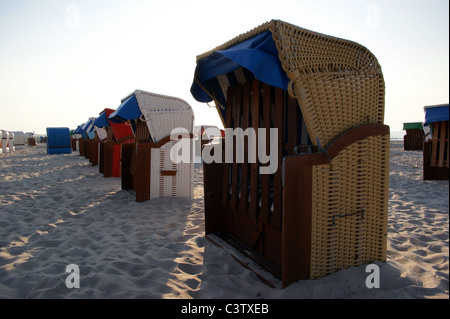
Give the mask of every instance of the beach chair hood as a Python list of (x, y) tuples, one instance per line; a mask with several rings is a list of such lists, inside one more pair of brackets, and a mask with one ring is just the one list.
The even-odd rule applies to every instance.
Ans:
[(111, 122), (118, 122), (139, 119), (146, 122), (148, 129), (153, 140), (153, 142), (157, 142), (170, 135), (175, 128), (181, 128), (186, 130), (192, 134), (193, 128), (194, 115), (192, 109), (188, 103), (179, 98), (139, 90), (137, 90), (123, 99), (121, 104), (114, 113), (108, 117)]
[(426, 126), (434, 122), (449, 121), (449, 104), (440, 104), (438, 105), (425, 106), (424, 108), (425, 114), (425, 124)]
[[(192, 97), (201, 102), (215, 102), (223, 122), (225, 118), (226, 92), (227, 87), (243, 83), (254, 78), (273, 86), (282, 88), (288, 91), (290, 96), (297, 99), (313, 144), (324, 148), (345, 131), (362, 123), (384, 123), (384, 96), (385, 86), (381, 68), (375, 56), (360, 44), (310, 31), (279, 20), (273, 20), (241, 35), (212, 50), (197, 57), (197, 64), (191, 89)], [(347, 94), (355, 90), (359, 94)]]

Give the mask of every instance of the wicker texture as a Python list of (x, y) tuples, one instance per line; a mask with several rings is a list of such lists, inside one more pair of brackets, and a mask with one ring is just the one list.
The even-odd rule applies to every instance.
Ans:
[(376, 58), (369, 50), (357, 43), (317, 33), (277, 20), (272, 20), (246, 33), (241, 35), (210, 51), (197, 57), (197, 61), (209, 56), (212, 52), (226, 49), (265, 31), (270, 30), (278, 50), (282, 66), (290, 81), (288, 88), (289, 94), (297, 99), (305, 119), (308, 130), (313, 144), (325, 147), (342, 133), (351, 128), (363, 123), (384, 123), (385, 86), (381, 68)]
[(363, 264), (374, 261), (386, 261), (388, 187), (389, 175), (389, 153), (385, 151), (389, 146), (389, 135), (369, 137), (354, 143), (342, 151), (330, 164), (313, 166), (313, 201), (311, 263), (311, 278), (321, 277), (340, 269)]
[(194, 117), (192, 109), (186, 102), (181, 99), (137, 90), (135, 92), (139, 107), (147, 124), (151, 137), (155, 143), (170, 135), (174, 128), (185, 128), (189, 133), (193, 133), (193, 127)]
[[(159, 148), (152, 148), (151, 152), (151, 156), (150, 189), (150, 199), (161, 197), (182, 197), (191, 198), (193, 195), (193, 190), (194, 166), (190, 163), (175, 163), (170, 159), (171, 153), (175, 150), (174, 145), (179, 141), (171, 141)], [(164, 171), (172, 171), (176, 173), (172, 176), (165, 176), (162, 172)], [(193, 148), (192, 139), (190, 142), (190, 147)]]

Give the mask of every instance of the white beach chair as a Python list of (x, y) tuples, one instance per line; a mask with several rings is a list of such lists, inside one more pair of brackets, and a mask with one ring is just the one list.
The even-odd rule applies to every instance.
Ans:
[(14, 145), (16, 149), (20, 149), (25, 148), (26, 144), (26, 141), (24, 132), (20, 131), (14, 131)]
[(7, 131), (5, 130), (1, 130), (2, 136), (2, 152), (5, 153), (9, 152), (9, 146), (8, 148), (9, 139), (9, 135)]
[(8, 147), (10, 152), (11, 152), (15, 151), (14, 134), (13, 132), (9, 131), (7, 132), (9, 136)]
[[(193, 158), (193, 134), (194, 114), (189, 104), (182, 99), (143, 91), (137, 90), (121, 101), (123, 102), (135, 94), (137, 103), (142, 114), (136, 122), (146, 123), (150, 137), (150, 141), (142, 142), (136, 129), (135, 159), (130, 170), (134, 170), (136, 201), (143, 201), (160, 197), (175, 196), (191, 198), (193, 194), (194, 163)], [(188, 143), (184, 149), (189, 148), (188, 160), (177, 163), (172, 160), (175, 156), (177, 143)], [(182, 130), (189, 135), (183, 141), (171, 140), (170, 135), (174, 129)]]

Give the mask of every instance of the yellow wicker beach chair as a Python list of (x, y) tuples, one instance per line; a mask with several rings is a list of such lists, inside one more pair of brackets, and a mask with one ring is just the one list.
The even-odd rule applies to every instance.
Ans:
[[(389, 174), (389, 127), (384, 124), (385, 86), (381, 68), (373, 54), (357, 43), (317, 33), (277, 20), (272, 20), (198, 57), (191, 93), (200, 102), (214, 101), (226, 129), (277, 129), (277, 150), (278, 168), (274, 174), (260, 174), (261, 162), (251, 163), (246, 153), (243, 164), (234, 159), (232, 163), (204, 163), (205, 227), (207, 234), (217, 234), (282, 279), (283, 287), (299, 280), (321, 277), (340, 269), (386, 259)], [(212, 145), (206, 145), (202, 153), (218, 150)], [(249, 142), (244, 139), (244, 151)]]

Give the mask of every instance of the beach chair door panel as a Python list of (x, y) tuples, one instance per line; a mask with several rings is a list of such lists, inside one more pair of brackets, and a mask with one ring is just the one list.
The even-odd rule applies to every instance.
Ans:
[[(279, 266), (281, 262), (282, 205), (283, 197), (281, 167), (283, 157), (287, 155), (293, 155), (298, 146), (302, 144), (308, 145), (308, 136), (301, 132), (306, 132), (297, 101), (289, 97), (286, 91), (270, 86), (259, 81), (256, 80), (228, 88), (225, 124), (225, 128), (240, 129), (245, 133), (248, 129), (253, 131), (256, 148), (249, 148), (248, 134), (244, 134), (244, 138), (233, 142), (233, 162), (223, 164), (222, 204), (225, 208), (225, 217), (226, 231), (246, 245), (252, 251), (262, 256), (269, 262)], [(262, 164), (257, 154), (262, 146), (266, 155), (271, 155), (272, 161), (276, 157), (277, 166), (274, 174), (261, 174), (260, 168), (271, 163)], [(277, 133), (276, 154), (270, 154), (270, 139), (271, 129), (275, 129)], [(243, 161), (236, 156), (236, 147), (243, 147)], [(265, 134), (266, 145), (259, 145), (259, 134)], [(256, 152), (256, 159), (249, 156), (251, 151)]]

